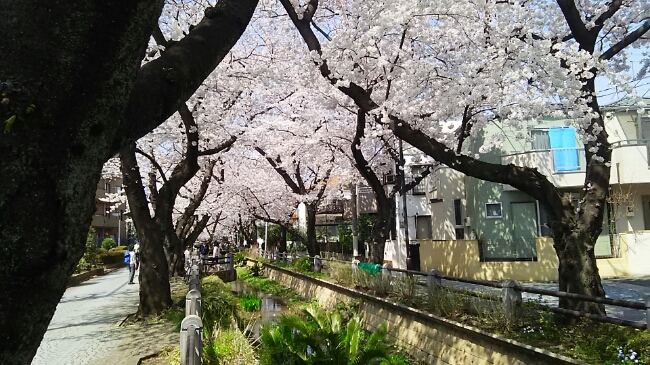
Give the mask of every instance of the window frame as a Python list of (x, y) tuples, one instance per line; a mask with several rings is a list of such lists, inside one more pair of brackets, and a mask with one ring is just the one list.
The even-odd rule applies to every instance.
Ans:
[[(485, 203), (485, 218), (488, 219), (499, 219), (503, 218), (503, 207), (502, 202), (492, 202), (488, 203)], [(498, 206), (499, 208), (499, 215), (490, 215), (489, 212), (488, 206)]]

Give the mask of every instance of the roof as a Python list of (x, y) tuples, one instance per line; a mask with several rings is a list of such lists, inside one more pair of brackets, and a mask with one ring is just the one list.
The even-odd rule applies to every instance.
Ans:
[(636, 109), (641, 108), (646, 108), (650, 107), (650, 97), (628, 96), (617, 101), (606, 105), (602, 106), (602, 110), (607, 111), (627, 111)]

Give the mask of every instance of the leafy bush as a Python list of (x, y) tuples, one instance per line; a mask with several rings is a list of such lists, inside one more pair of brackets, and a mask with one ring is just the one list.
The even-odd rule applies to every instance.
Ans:
[(245, 266), (247, 261), (247, 257), (245, 253), (241, 251), (239, 251), (234, 254), (234, 260), (235, 266), (240, 267), (241, 267)]
[(117, 246), (117, 243), (111, 238), (106, 238), (102, 241), (101, 246), (101, 247), (108, 251)]
[(79, 272), (88, 270), (91, 268), (100, 264), (99, 251), (95, 244), (95, 232), (94, 228), (90, 227), (86, 240), (86, 249), (83, 256), (80, 260), (76, 267), (75, 272)]
[(123, 252), (127, 250), (129, 248), (126, 246), (116, 246), (107, 251), (119, 251)]
[(124, 252), (126, 251), (111, 251), (100, 254), (99, 257), (102, 263), (106, 265), (111, 264), (113, 264), (123, 262), (124, 258)]
[(237, 298), (232, 292), (230, 286), (226, 285), (218, 276), (210, 275), (201, 279), (202, 311), (201, 315), (204, 328), (209, 332), (213, 331), (216, 327), (229, 327), (232, 321), (237, 319), (238, 316), (239, 302)]
[(362, 318), (355, 314), (349, 321), (345, 322), (338, 311), (327, 312), (314, 305), (305, 307), (305, 319), (294, 315), (282, 316), (277, 324), (264, 325), (261, 330), (261, 345), (259, 349), (260, 364), (312, 364), (316, 363), (333, 364), (406, 364), (405, 359), (397, 354), (396, 349), (386, 342), (387, 328), (385, 323), (379, 325), (375, 332), (368, 335), (362, 329)]
[(311, 264), (308, 257), (300, 257), (295, 261), (294, 266), (298, 271), (305, 272), (311, 271)]
[(249, 267), (249, 270), (251, 274), (252, 275), (258, 277), (256, 276), (261, 276), (262, 271), (264, 267), (263, 266), (261, 263), (257, 262), (255, 264)]
[(244, 294), (239, 298), (240, 304), (243, 310), (250, 312), (256, 311), (260, 311), (261, 307), (262, 300), (256, 296), (251, 294)]

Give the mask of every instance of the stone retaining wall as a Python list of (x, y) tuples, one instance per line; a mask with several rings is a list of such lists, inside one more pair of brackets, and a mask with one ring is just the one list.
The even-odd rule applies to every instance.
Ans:
[(68, 281), (67, 286), (68, 287), (76, 285), (91, 278), (91, 277), (104, 274), (104, 269), (103, 267), (101, 268), (97, 268), (75, 275), (71, 276)]
[(321, 306), (331, 309), (339, 302), (347, 302), (357, 298), (361, 300), (360, 313), (364, 318), (364, 327), (370, 331), (383, 322), (387, 322), (390, 336), (398, 346), (402, 347), (418, 360), (430, 364), (508, 364), (583, 364), (578, 361), (540, 349), (499, 337), (473, 327), (457, 323), (422, 311), (398, 304), (338, 285), (271, 265), (265, 264), (267, 277), (293, 289), (302, 296), (308, 299), (316, 298)]

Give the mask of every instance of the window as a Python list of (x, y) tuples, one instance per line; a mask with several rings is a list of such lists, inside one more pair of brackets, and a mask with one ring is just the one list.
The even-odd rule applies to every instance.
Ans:
[[(425, 176), (414, 188), (413, 186), (412, 193), (414, 195), (424, 195), (426, 192), (426, 182), (427, 178)], [(425, 168), (423, 167), (412, 167), (411, 170), (412, 172), (412, 176), (413, 180), (414, 180), (420, 177), (425, 170)]]
[(432, 237), (431, 232), (432, 221), (431, 220), (431, 216), (422, 216), (416, 215), (416, 222), (415, 220), (416, 228), (416, 239), (426, 239)]
[(502, 218), (502, 206), (501, 202), (497, 202), (499, 203), (486, 203), (486, 218), (490, 219), (501, 218)]
[(454, 199), (454, 215), (455, 231), (456, 239), (464, 239), (464, 224), (462, 208), (462, 199)]
[(531, 150), (547, 150), (551, 149), (550, 141), (548, 133), (548, 129), (534, 129), (530, 131), (531, 137)]
[(109, 184), (111, 183), (105, 183), (104, 186), (104, 190), (108, 192), (110, 192), (111, 185)]
[(120, 193), (122, 191), (122, 187), (120, 186), (116, 186), (114, 187), (115, 193)]
[(104, 216), (106, 217), (110, 217), (110, 208), (104, 208)]

